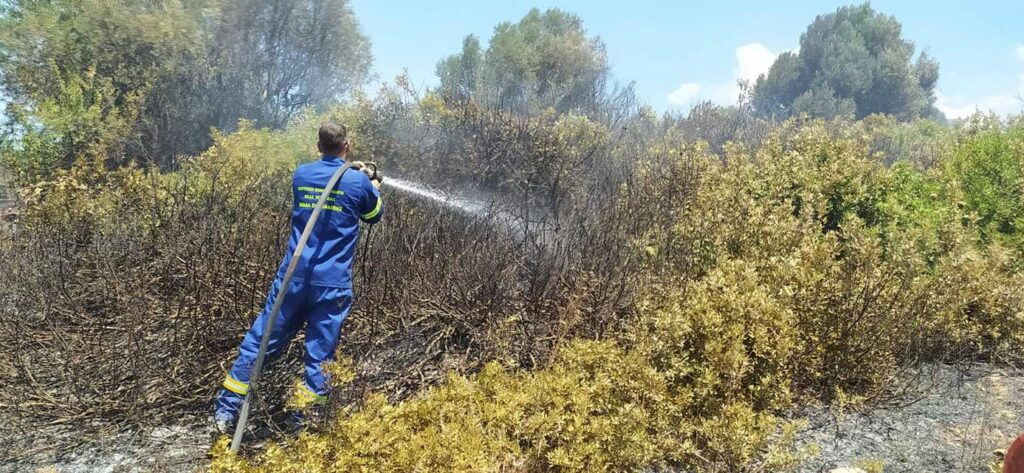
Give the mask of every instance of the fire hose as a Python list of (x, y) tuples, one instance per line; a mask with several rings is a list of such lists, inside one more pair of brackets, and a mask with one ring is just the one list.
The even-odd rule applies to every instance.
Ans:
[[(383, 182), (383, 178), (378, 171), (376, 162), (347, 162), (333, 174), (323, 190), (301, 235), (281, 283), (281, 287), (287, 287), (314, 227), (331, 191), (346, 171), (354, 167), (364, 173), (372, 180)], [(256, 390), (259, 376), (262, 368), (269, 342), (270, 336), (273, 330), (284, 299), (279, 293), (268, 317), (250, 378), (249, 389), (245, 394), (237, 425), (230, 446), (230, 451), (237, 451), (241, 443), (248, 419), (251, 396)]]

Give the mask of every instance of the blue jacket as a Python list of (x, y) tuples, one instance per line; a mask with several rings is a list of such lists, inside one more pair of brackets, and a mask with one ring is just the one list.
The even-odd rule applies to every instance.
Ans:
[[(354, 169), (346, 171), (330, 195), (301, 254), (292, 281), (323, 287), (348, 289), (352, 287), (351, 270), (358, 238), (360, 220), (369, 223), (377, 223), (383, 212), (383, 204), (379, 193), (365, 174)], [(293, 208), (291, 220), (292, 227), (289, 246), (279, 269), (278, 278), (283, 278), (301, 235), (325, 186), (333, 174), (345, 161), (338, 156), (324, 156), (321, 160), (298, 166), (293, 177)]]

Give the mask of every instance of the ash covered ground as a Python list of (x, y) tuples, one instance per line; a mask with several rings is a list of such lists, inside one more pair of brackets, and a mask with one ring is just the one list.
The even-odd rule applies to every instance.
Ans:
[[(966, 369), (933, 367), (916, 375), (910, 396), (890, 405), (857, 412), (844, 412), (824, 406), (809, 407), (798, 414), (809, 418), (809, 425), (800, 432), (800, 444), (820, 449), (819, 453), (800, 468), (800, 472), (825, 472), (844, 467), (883, 467), (885, 472), (988, 472), (988, 466), (995, 458), (993, 451), (1007, 446), (1014, 437), (1024, 430), (1024, 372), (1013, 368), (979, 365)], [(0, 445), (8, 445), (0, 472), (53, 471), (63, 473), (169, 471), (203, 471), (208, 463), (207, 452), (213, 438), (208, 424), (198, 418), (185, 420), (180, 424), (133, 432), (117, 432), (115, 427), (109, 434), (85, 434), (65, 426), (45, 427), (34, 433), (5, 432)]]

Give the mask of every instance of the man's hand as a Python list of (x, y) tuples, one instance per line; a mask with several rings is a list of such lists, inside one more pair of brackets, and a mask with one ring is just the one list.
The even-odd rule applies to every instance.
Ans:
[(378, 179), (371, 179), (370, 181), (372, 184), (376, 189), (379, 189), (382, 183), (382, 181)]

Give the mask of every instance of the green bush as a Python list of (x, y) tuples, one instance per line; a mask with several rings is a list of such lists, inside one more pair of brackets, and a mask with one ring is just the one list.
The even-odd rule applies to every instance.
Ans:
[(1006, 129), (986, 129), (967, 137), (965, 141), (951, 151), (951, 156), (943, 162), (944, 175), (951, 185), (957, 199), (956, 203), (962, 208), (964, 224), (977, 228), (979, 235), (984, 242), (1001, 242), (1018, 249), (1024, 249), (1022, 238), (1024, 234), (1024, 172), (1024, 127), (1017, 126)]
[(10, 106), (11, 116), (8, 125), (17, 130), (18, 139), (0, 143), (0, 164), (10, 170), (16, 184), (30, 185), (50, 177), (55, 170), (69, 167), (78, 159), (117, 162), (124, 156), (125, 142), (138, 138), (138, 134), (132, 129), (134, 121), (138, 118), (140, 95), (134, 93), (120, 98), (111, 81), (97, 75), (93, 68), (82, 74), (55, 74), (53, 95), (40, 100), (33, 108), (31, 114), (24, 106)]
[(215, 446), (212, 471), (520, 471), (633, 471), (657, 466), (680, 467), (700, 471), (744, 471), (761, 467), (774, 472), (793, 465), (800, 455), (785, 445), (792, 441), (792, 426), (783, 426), (772, 416), (759, 412), (741, 398), (717, 400), (717, 383), (706, 378), (680, 383), (678, 371), (698, 369), (699, 360), (690, 360), (686, 369), (676, 366), (659, 369), (652, 354), (641, 349), (625, 350), (610, 342), (575, 342), (566, 346), (548, 368), (531, 372), (509, 371), (493, 362), (472, 378), (453, 376), (445, 384), (399, 404), (390, 404), (380, 395), (370, 397), (359, 410), (347, 410), (322, 433), (304, 434), (287, 444), (272, 446), (253, 464), (227, 451), (226, 437)]

